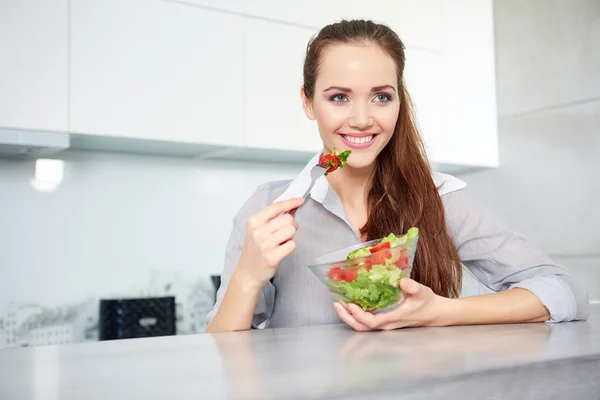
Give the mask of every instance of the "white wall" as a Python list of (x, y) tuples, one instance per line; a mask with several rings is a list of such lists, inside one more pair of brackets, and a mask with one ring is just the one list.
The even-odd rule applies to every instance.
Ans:
[(522, 232), (560, 262), (571, 269), (579, 281), (588, 289), (591, 300), (600, 301), (600, 163), (600, 37), (600, 2), (595, 0), (561, 1), (535, 1), (503, 0), (495, 2), (495, 21), (499, 123), (500, 169), (461, 175), (470, 185), (471, 192), (510, 226)]
[(247, 163), (203, 162), (182, 159), (142, 157), (99, 153), (66, 153), (61, 158), (66, 161), (65, 178), (59, 189), (53, 193), (38, 193), (28, 184), (34, 169), (34, 162), (16, 162), (0, 161), (0, 238), (3, 275), (9, 278), (0, 280), (0, 308), (10, 301), (23, 302), (33, 301), (55, 306), (65, 301), (82, 298), (92, 293), (126, 289), (140, 280), (140, 274), (150, 270), (181, 271), (190, 275), (206, 275), (220, 272), (233, 216), (258, 185), (269, 180), (293, 178), (300, 166), (291, 166)]
[(39, 193), (29, 184), (34, 172), (34, 162), (0, 160), (0, 319), (11, 304), (37, 303), (49, 308), (81, 303), (88, 299), (116, 295), (148, 293), (153, 270), (165, 276), (163, 280), (171, 282), (179, 276), (190, 282), (203, 279), (209, 289), (208, 275), (220, 273), (233, 216), (258, 185), (270, 180), (294, 178), (302, 166), (294, 165), (215, 162), (119, 154), (84, 152), (66, 152), (60, 158), (66, 161), (64, 181), (54, 193)]

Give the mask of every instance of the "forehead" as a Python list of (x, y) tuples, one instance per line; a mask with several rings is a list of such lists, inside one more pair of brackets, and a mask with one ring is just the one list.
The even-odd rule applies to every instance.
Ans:
[(315, 87), (322, 89), (333, 85), (351, 88), (358, 90), (363, 88), (368, 89), (375, 86), (390, 85), (398, 87), (397, 70), (394, 60), (377, 45), (368, 43), (358, 44), (336, 44), (326, 47), (322, 53)]

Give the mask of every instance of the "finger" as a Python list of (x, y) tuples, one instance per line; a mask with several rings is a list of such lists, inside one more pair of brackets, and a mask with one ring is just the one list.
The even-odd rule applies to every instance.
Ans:
[(406, 277), (405, 277), (401, 279), (399, 283), (400, 289), (409, 295), (415, 295), (419, 294), (422, 285), (410, 278)]
[(269, 256), (273, 265), (278, 265), (283, 259), (289, 255), (296, 249), (296, 245), (293, 240), (289, 240), (272, 250)]
[(281, 214), (292, 209), (300, 206), (304, 202), (304, 198), (294, 198), (274, 203), (270, 205), (264, 209), (255, 214), (252, 218), (261, 223), (266, 223)]
[(339, 304), (343, 307), (350, 313), (351, 311), (348, 304), (344, 302), (341, 301), (337, 303)]
[(391, 322), (383, 325), (379, 328), (386, 331), (404, 328), (407, 327), (413, 326), (413, 322), (411, 321), (394, 321), (396, 322)]
[(290, 240), (295, 236), (296, 230), (293, 225), (286, 225), (281, 228), (277, 231), (272, 234), (266, 239), (265, 244), (265, 249), (271, 249), (275, 248), (284, 243)]
[(340, 319), (348, 325), (357, 331), (362, 332), (371, 330), (370, 328), (360, 323), (350, 315), (348, 311), (342, 306), (338, 303), (334, 303), (334, 306), (337, 312)]
[(353, 318), (361, 324), (366, 326), (372, 329), (378, 329), (382, 326), (392, 321), (394, 319), (387, 313), (373, 314), (369, 312), (363, 310), (358, 306), (354, 304), (350, 304), (349, 307)]
[(259, 229), (260, 232), (269, 235), (277, 231), (286, 225), (290, 225), (294, 226), (295, 224), (294, 218), (288, 214), (281, 214), (273, 219), (269, 222), (263, 227)]

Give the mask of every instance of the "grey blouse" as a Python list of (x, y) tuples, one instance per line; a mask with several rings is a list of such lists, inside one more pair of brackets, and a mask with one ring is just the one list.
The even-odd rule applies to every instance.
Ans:
[[(550, 258), (519, 235), (507, 229), (494, 220), (487, 211), (469, 199), (463, 188), (441, 194), (445, 212), (446, 224), (463, 264), (462, 297), (506, 290), (512, 288), (524, 288), (535, 294), (551, 315), (551, 322), (557, 322), (586, 319), (589, 312), (588, 294), (576, 284), (567, 269), (554, 263)], [(337, 323), (341, 322), (332, 304), (334, 300), (328, 290), (313, 274), (306, 265), (323, 254), (360, 243), (359, 237), (352, 226), (335, 191), (330, 188), (321, 196), (311, 196), (297, 212), (296, 219), (299, 229), (295, 238), (297, 250), (282, 261), (273, 279), (262, 288), (253, 316), (253, 328), (286, 327)], [(207, 317), (209, 324), (214, 317), (221, 303), (241, 253), (247, 222), (250, 216), (277, 200), (295, 181), (276, 181), (260, 186), (242, 208), (234, 220), (232, 233), (226, 251), (224, 268), (215, 306)]]

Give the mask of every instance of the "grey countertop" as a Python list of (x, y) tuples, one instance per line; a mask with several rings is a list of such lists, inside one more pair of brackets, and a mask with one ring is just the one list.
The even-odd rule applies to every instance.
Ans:
[(600, 399), (600, 306), (593, 306), (589, 321), (558, 324), (530, 324), (407, 329), (388, 332), (357, 333), (342, 325), (334, 325), (219, 334), (207, 334), (4, 350), (0, 351), (0, 400), (111, 399), (318, 399), (324, 398), (433, 399)]

